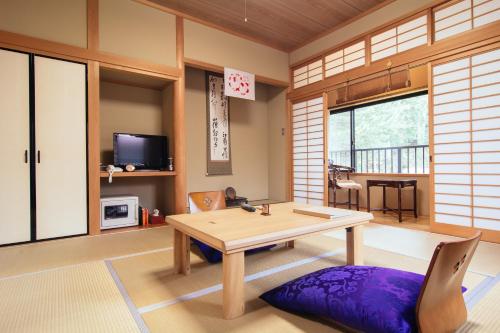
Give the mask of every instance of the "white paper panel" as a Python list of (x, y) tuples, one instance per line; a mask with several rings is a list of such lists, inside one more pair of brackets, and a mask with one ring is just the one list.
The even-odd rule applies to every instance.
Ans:
[(361, 50), (354, 52), (345, 56), (344, 58), (344, 62), (347, 63), (360, 58), (364, 58), (365, 54), (364, 49), (361, 49)]
[(477, 17), (486, 14), (499, 8), (500, 8), (500, 0), (490, 0), (492, 1), (484, 2), (474, 7), (474, 16)]
[(308, 192), (308, 197), (312, 199), (318, 199), (322, 200), (324, 195), (323, 193)]
[(437, 174), (436, 172), (435, 177), (435, 183), (454, 184), (470, 184), (471, 180), (471, 179), (470, 175), (457, 175), (441, 174)]
[(399, 25), (397, 28), (397, 34), (401, 34), (405, 32), (416, 28), (423, 25), (426, 25), (427, 21), (427, 17), (425, 15), (420, 17), (403, 24)]
[(314, 139), (308, 140), (307, 144), (310, 145), (321, 145), (323, 144), (323, 140), (322, 138), (320, 139)]
[(309, 186), (308, 187), (308, 191), (320, 193), (323, 193), (324, 191), (324, 190), (323, 186), (317, 186), (311, 185)]
[(325, 69), (329, 69), (340, 66), (343, 64), (343, 58), (339, 58), (341, 59), (336, 59), (330, 62), (327, 62), (325, 65)]
[(293, 154), (293, 158), (296, 159), (306, 159), (308, 155), (306, 154), (308, 153), (296, 153), (298, 154)]
[(388, 48), (392, 46), (395, 46), (397, 43), (396, 37), (392, 37), (394, 38), (390, 38), (379, 43), (378, 44), (372, 45), (372, 50), (371, 48), (372, 53), (376, 53), (377, 52)]
[(309, 204), (317, 206), (322, 206), (323, 204), (323, 200), (317, 200), (310, 199), (308, 200), (308, 204)]
[(323, 131), (319, 131), (321, 132), (308, 132), (308, 138), (309, 140), (314, 139), (321, 139), (322, 141), (323, 135)]
[[(310, 172), (323, 172), (323, 165), (319, 165), (321, 166), (309, 166), (308, 169)], [(322, 156), (322, 152), (321, 155), (319, 156)]]
[(435, 203), (446, 204), (471, 205), (471, 200), (470, 196), (454, 195), (435, 194)]
[(365, 42), (364, 40), (360, 42), (359, 42), (348, 47), (344, 49), (344, 54), (347, 55), (365, 48)]
[(465, 111), (463, 112), (457, 112), (438, 115), (434, 116), (434, 123), (435, 125), (440, 124), (453, 122), (460, 121), (466, 121), (470, 120), (470, 113), (469, 111)]
[[(476, 196), (473, 200), (475, 206), (487, 207), (500, 209), (500, 197), (480, 197)], [(498, 217), (499, 221), (500, 219), (500, 213)]]
[(434, 148), (434, 152), (435, 154), (446, 153), (454, 153), (469, 152), (470, 150), (470, 144), (468, 143), (453, 143), (451, 144), (435, 144)]
[(320, 67), (322, 67), (322, 60), (317, 60), (319, 61), (316, 61), (308, 65), (308, 70), (311, 71), (313, 69)]
[(309, 84), (323, 80), (322, 79), (322, 73), (319, 74), (314, 76), (313, 76), (308, 79), (308, 82)]
[(467, 206), (452, 205), (442, 204), (435, 204), (435, 211), (438, 213), (442, 213), (460, 215), (467, 216), (471, 215), (471, 207)]
[(458, 60), (439, 65), (433, 67), (433, 74), (434, 76), (453, 71), (469, 67), (469, 58), (466, 58)]
[(482, 53), (472, 56), (472, 63), (473, 65), (477, 65), (482, 63), (489, 62), (500, 59), (500, 48), (495, 50)]
[(394, 54), (397, 52), (396, 47), (392, 47), (385, 50), (375, 53), (372, 54), (372, 60), (375, 61)]
[(438, 105), (434, 106), (434, 113), (435, 115), (453, 112), (462, 111), (468, 111), (470, 108), (470, 101), (465, 101), (457, 102), (446, 104)]
[(458, 24), (467, 20), (471, 20), (471, 11), (463, 11), (465, 12), (458, 13), (455, 15), (446, 18), (439, 21), (435, 23), (435, 30), (438, 31), (445, 29)]
[(500, 185), (500, 175), (498, 175), (498, 171), (497, 170), (497, 175), (477, 175), (479, 174), (474, 175), (474, 184), (477, 185)]
[(396, 28), (394, 28), (372, 37), (371, 38), (371, 43), (372, 45), (380, 42), (391, 37), (395, 37), (396, 35)]
[(466, 226), (471, 226), (471, 218), (469, 217), (457, 216), (440, 214), (436, 214), (435, 217), (435, 221), (439, 223), (451, 224), (455, 225)]
[[(496, 174), (500, 173), (500, 164), (474, 164), (473, 167), (473, 172), (476, 173), (480, 174), (483, 173), (491, 173)], [(500, 193), (500, 188), (499, 190), (499, 195)]]
[(479, 27), (499, 20), (500, 18), (500, 10), (497, 10), (495, 11), (482, 16), (478, 17), (474, 19), (474, 27)]
[(479, 152), (496, 151), (500, 151), (500, 141), (488, 141), (484, 142), (474, 142), (473, 145), (473, 152)]
[(490, 1), (491, 0), (472, 0), (473, 2), (472, 1), (473, 6), (476, 6), (482, 3)]
[(500, 131), (498, 130), (489, 130), (491, 131), (486, 131), (472, 132), (472, 140), (476, 141), (483, 140), (500, 140)]
[(470, 163), (471, 159), (470, 154), (466, 153), (468, 154), (445, 154), (439, 155), (441, 154), (436, 154), (434, 157), (434, 162), (437, 163)]
[(294, 165), (293, 170), (296, 172), (307, 172), (307, 166), (298, 166)]
[(462, 23), (442, 30), (435, 33), (435, 40), (439, 40), (458, 34), (472, 29), (472, 25), (471, 21), (467, 21)]
[(306, 108), (307, 104), (306, 102), (302, 102), (294, 104), (293, 103), (292, 108), (293, 110), (302, 109)]
[(306, 204), (307, 203), (307, 199), (305, 198), (298, 197), (294, 197), (294, 202), (298, 203), (302, 203)]
[(294, 76), (296, 76), (300, 74), (303, 74), (307, 72), (307, 65), (302, 67), (301, 67), (295, 70), (294, 71)]
[(499, 220), (495, 220), (483, 219), (475, 218), (474, 221), (474, 226), (478, 228), (487, 229), (491, 230), (500, 231), (500, 222)]
[(325, 71), (325, 77), (327, 77), (337, 74), (341, 73), (343, 71), (342, 67), (344, 66), (339, 66), (341, 67), (338, 67)]
[(500, 118), (492, 118), (494, 119), (474, 120), (472, 122), (472, 129), (475, 130), (484, 130), (496, 128), (500, 128)]
[(305, 80), (298, 82), (294, 82), (294, 88), (297, 88), (307, 85), (307, 80)]
[(474, 210), (474, 216), (477, 217), (482, 218), (499, 219), (500, 217), (500, 211), (499, 209), (489, 208), (481, 208), (475, 207)]
[(318, 145), (316, 146), (309, 146), (308, 149), (309, 152), (323, 152), (323, 147), (322, 145)]
[(452, 81), (464, 79), (468, 79), (469, 77), (469, 68), (465, 68), (465, 69), (454, 70), (454, 71), (442, 74), (433, 77), (433, 82), (436, 86), (437, 85), (445, 83)]
[(444, 143), (459, 142), (470, 141), (470, 133), (468, 132), (463, 132), (461, 133), (445, 134), (435, 135), (434, 138), (434, 143), (437, 144)]
[(325, 58), (325, 62), (329, 62), (336, 59), (341, 59), (343, 56), (343, 50), (340, 50), (338, 51), (326, 56)]
[(322, 179), (310, 179), (308, 183), (310, 185), (322, 185), (324, 184), (324, 180)]
[(308, 122), (309, 125), (321, 125), (323, 122), (323, 118), (321, 117), (322, 118), (317, 118), (309, 119)]
[(470, 195), (471, 193), (471, 186), (467, 185), (456, 185), (440, 184), (436, 184), (435, 187), (435, 192), (438, 193), (455, 194)]
[(294, 191), (307, 191), (307, 185), (295, 184), (294, 185)]
[(303, 172), (294, 172), (294, 178), (307, 178), (307, 173)]
[(489, 74), (500, 70), (500, 60), (494, 62), (486, 63), (472, 67), (472, 76), (476, 76), (485, 74)]
[(471, 172), (471, 168), (470, 164), (435, 164), (434, 167), (434, 171), (437, 173), (457, 173), (468, 174)]
[(362, 66), (365, 64), (365, 57), (361, 58), (351, 62), (345, 64), (344, 67), (345, 71), (350, 70), (350, 69)]
[(293, 128), (295, 129), (303, 127), (306, 127), (307, 126), (307, 122), (305, 121), (298, 121), (293, 123)]
[(309, 71), (309, 77), (314, 76), (320, 74), (322, 74), (322, 67), (318, 67), (318, 68), (313, 69)]
[(297, 184), (307, 185), (307, 179), (303, 178), (301, 179), (295, 179), (294, 182), (295, 186)]
[(308, 159), (308, 164), (309, 166), (316, 165), (320, 166), (323, 165), (323, 159)]
[(298, 135), (294, 135), (294, 141), (300, 141), (305, 140), (307, 139), (307, 135), (305, 134), (300, 134)]
[(474, 195), (481, 196), (499, 196), (500, 198), (500, 188), (495, 186), (474, 186)]
[(307, 192), (305, 191), (295, 191), (294, 189), (294, 196), (297, 197), (302, 197), (307, 198)]
[(293, 134), (295, 135), (302, 134), (307, 132), (307, 128), (305, 127), (301, 127), (303, 128), (296, 128), (293, 130)]
[(465, 80), (457, 81), (435, 86), (434, 87), (434, 94), (439, 94), (444, 93), (461, 90), (470, 88), (469, 80), (467, 79)]
[(434, 96), (434, 105), (445, 103), (460, 101), (469, 99), (469, 94), (470, 94), (469, 90), (463, 90), (461, 91), (453, 92), (440, 95)]
[(473, 77), (472, 80), (472, 86), (475, 87), (483, 85), (491, 84), (495, 83), (500, 82), (499, 73), (491, 73), (493, 74), (489, 74)]
[(302, 153), (307, 152), (307, 147), (305, 146), (301, 146), (303, 147), (294, 147), (293, 150), (294, 153)]
[(317, 111), (321, 111), (323, 110), (323, 106), (321, 101), (319, 104), (309, 104), (308, 107), (308, 111), (307, 111), (309, 114)]
[(426, 36), (427, 32), (427, 27), (428, 26), (424, 25), (420, 27), (403, 33), (398, 34), (397, 39), (398, 44), (405, 42), (420, 36)]
[(305, 160), (294, 160), (294, 166), (302, 166), (307, 165), (307, 161)]
[[(312, 158), (323, 158), (323, 152), (315, 152), (313, 153), (308, 153), (308, 157), (309, 159)], [(314, 170), (314, 171), (318, 171), (318, 170)], [(319, 170), (319, 171), (323, 171), (321, 170)]]
[(306, 101), (308, 107), (320, 105), (322, 105), (323, 101), (323, 98), (321, 97), (320, 97)]
[(423, 35), (423, 36), (416, 38), (400, 44), (398, 46), (398, 52), (402, 52), (421, 45), (425, 45), (427, 42), (427, 35)]
[[(495, 84), (481, 87), (475, 88), (472, 89), (472, 97), (474, 98), (478, 97), (482, 97), (490, 95), (499, 94), (500, 92), (500, 82), (499, 84)], [(496, 81), (500, 81), (500, 78)], [(499, 103), (500, 101), (500, 95), (499, 97)], [(500, 74), (496, 74), (498, 75), (500, 76)]]
[(470, 130), (470, 123), (468, 122), (462, 122), (458, 123), (447, 124), (435, 125), (434, 128), (434, 132), (435, 134), (444, 133), (457, 132), (461, 132)]
[(436, 20), (439, 20), (451, 15), (462, 11), (468, 8), (470, 8), (470, 0), (463, 0), (451, 6), (449, 6), (445, 8), (435, 12), (434, 16)]
[(495, 163), (500, 162), (500, 153), (474, 153), (473, 155), (473, 159), (475, 163), (495, 162)]
[(497, 106), (499, 107), (495, 107), (482, 109), (473, 110), (472, 113), (472, 118), (475, 119), (489, 118), (496, 117), (500, 117), (500, 106)]

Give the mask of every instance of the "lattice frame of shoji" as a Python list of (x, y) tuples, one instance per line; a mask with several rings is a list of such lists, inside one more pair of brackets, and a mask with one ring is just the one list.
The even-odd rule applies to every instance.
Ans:
[(366, 61), (366, 56), (365, 41), (363, 40), (354, 44), (325, 56), (324, 60), (325, 66), (325, 78), (357, 67), (364, 66)]
[(427, 15), (422, 15), (383, 32), (375, 35), (370, 38), (371, 48), (371, 60), (376, 61), (401, 52), (423, 45), (427, 44), (427, 35), (428, 31), (427, 26)]
[(463, 0), (450, 4), (446, 4), (442, 7), (439, 7), (434, 10), (434, 38), (436, 41), (441, 40), (496, 21), (500, 19), (500, 0)]
[(298, 68), (293, 70), (293, 89), (299, 88), (312, 83), (320, 81), (323, 79), (323, 59), (319, 59), (311, 63)]
[(434, 208), (435, 222), (500, 231), (500, 48), (468, 57), (433, 66), (432, 98), (433, 106), (433, 146)]
[(293, 191), (292, 195), (295, 202), (306, 203), (317, 205), (323, 205), (325, 195), (324, 154), (325, 150), (324, 139), (325, 134), (324, 126), (323, 98), (319, 97), (314, 99), (292, 105), (292, 159)]

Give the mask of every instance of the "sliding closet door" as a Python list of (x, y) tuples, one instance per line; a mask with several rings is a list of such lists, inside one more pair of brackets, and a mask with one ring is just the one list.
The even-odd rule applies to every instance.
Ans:
[(37, 239), (42, 239), (87, 233), (87, 181), (86, 142), (86, 72), (85, 65), (42, 57), (35, 57), (35, 105), (36, 175), (36, 231)]
[(500, 231), (500, 53), (498, 49), (435, 65), (432, 69), (433, 143), (433, 157), (434, 209), (435, 213), (433, 221), (435, 228), (445, 231), (442, 226), (447, 224), (446, 230), (459, 234), (467, 228), (479, 228), (487, 231), (489, 240), (500, 239), (493, 231)]
[(292, 126), (293, 134), (292, 138), (293, 154), (293, 198), (295, 202), (309, 203), (315, 205), (324, 205), (325, 201), (325, 185), (326, 183), (324, 149), (325, 149), (324, 140), (325, 136), (324, 125), (323, 97), (314, 99), (292, 105)]
[(0, 220), (0, 244), (16, 243), (30, 240), (30, 172), (28, 156), (29, 146), (29, 56), (26, 54), (3, 50), (0, 50), (0, 152), (1, 160), (0, 185), (0, 210), (2, 214)]

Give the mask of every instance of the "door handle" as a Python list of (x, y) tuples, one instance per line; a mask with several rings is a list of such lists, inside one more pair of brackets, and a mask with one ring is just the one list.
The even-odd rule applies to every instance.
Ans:
[(24, 154), (24, 158), (26, 165), (28, 162), (28, 150), (25, 150)]
[(40, 163), (40, 157), (41, 153), (40, 155), (40, 150), (38, 150), (37, 153), (37, 162)]

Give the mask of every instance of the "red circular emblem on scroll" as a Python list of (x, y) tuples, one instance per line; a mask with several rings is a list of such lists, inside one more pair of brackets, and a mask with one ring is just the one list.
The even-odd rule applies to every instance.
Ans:
[(250, 87), (247, 76), (243, 76), (238, 73), (233, 73), (229, 75), (229, 86), (232, 90), (232, 91), (241, 95), (244, 96), (250, 93)]

